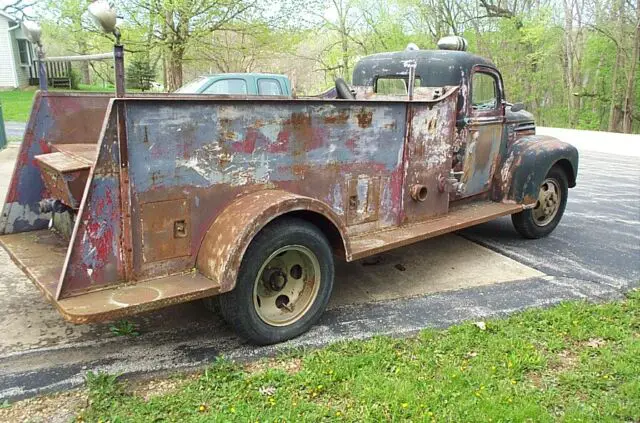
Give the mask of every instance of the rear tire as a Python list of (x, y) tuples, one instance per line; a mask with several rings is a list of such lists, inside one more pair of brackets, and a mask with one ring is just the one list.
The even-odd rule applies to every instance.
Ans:
[(554, 166), (548, 173), (539, 190), (538, 200), (535, 207), (512, 215), (512, 222), (517, 232), (525, 238), (536, 239), (544, 237), (550, 234), (556, 227), (559, 223), (563, 215), (566, 205), (568, 194), (568, 180), (564, 171), (559, 166)]
[(307, 331), (321, 316), (330, 298), (334, 279), (334, 264), (332, 250), (326, 237), (315, 225), (298, 218), (282, 218), (268, 225), (255, 236), (244, 255), (242, 260), (235, 287), (232, 291), (219, 296), (219, 308), (224, 319), (244, 338), (255, 344), (264, 345), (281, 342), (295, 337)]

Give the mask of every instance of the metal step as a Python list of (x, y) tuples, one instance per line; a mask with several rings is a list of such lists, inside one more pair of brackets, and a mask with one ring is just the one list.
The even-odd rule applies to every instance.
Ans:
[(189, 301), (217, 294), (221, 284), (206, 277), (194, 270), (187, 273), (125, 284), (115, 284), (99, 290), (76, 295), (72, 297), (56, 300), (57, 289), (68, 246), (67, 241), (53, 231), (41, 230), (1, 236), (0, 242), (14, 261), (57, 308), (67, 320), (76, 323), (118, 319), (123, 316), (163, 307), (171, 304)]
[(387, 251), (399, 247), (482, 223), (489, 221), (502, 216), (508, 215), (522, 211), (522, 205), (516, 204), (508, 204), (493, 202), (480, 202), (452, 208), (446, 215), (418, 223), (402, 226), (398, 228), (385, 230), (358, 237), (354, 237), (351, 241), (351, 259), (355, 260)]

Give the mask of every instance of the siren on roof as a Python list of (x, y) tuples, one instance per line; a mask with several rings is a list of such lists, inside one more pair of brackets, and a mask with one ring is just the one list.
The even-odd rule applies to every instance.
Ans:
[(437, 45), (440, 50), (466, 51), (468, 45), (467, 40), (460, 36), (445, 36), (438, 41)]
[(408, 51), (416, 51), (420, 50), (418, 46), (414, 43), (409, 43), (406, 48), (405, 50)]

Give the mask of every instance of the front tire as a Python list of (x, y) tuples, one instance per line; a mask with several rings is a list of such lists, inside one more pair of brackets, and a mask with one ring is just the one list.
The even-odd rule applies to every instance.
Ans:
[(513, 224), (517, 232), (526, 238), (532, 239), (536, 239), (544, 237), (550, 234), (556, 227), (559, 223), (562, 217), (566, 206), (568, 194), (568, 180), (564, 171), (559, 166), (554, 166), (548, 173), (545, 179), (539, 189), (538, 199), (534, 208), (526, 210), (511, 216)]
[(239, 335), (253, 343), (263, 345), (281, 342), (295, 337), (307, 331), (321, 316), (330, 298), (334, 279), (334, 266), (332, 250), (326, 237), (316, 226), (304, 220), (296, 218), (282, 218), (270, 224), (258, 233), (249, 246), (243, 257), (235, 288), (219, 297), (220, 311), (226, 321), (236, 330)]

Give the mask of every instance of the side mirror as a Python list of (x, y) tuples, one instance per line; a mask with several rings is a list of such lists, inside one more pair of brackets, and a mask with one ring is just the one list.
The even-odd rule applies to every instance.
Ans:
[(94, 22), (106, 33), (115, 33), (116, 30), (117, 16), (115, 9), (105, 0), (97, 0), (88, 5), (88, 9), (93, 18)]
[(515, 113), (521, 111), (525, 109), (525, 107), (523, 103), (514, 103), (511, 107), (511, 111)]

